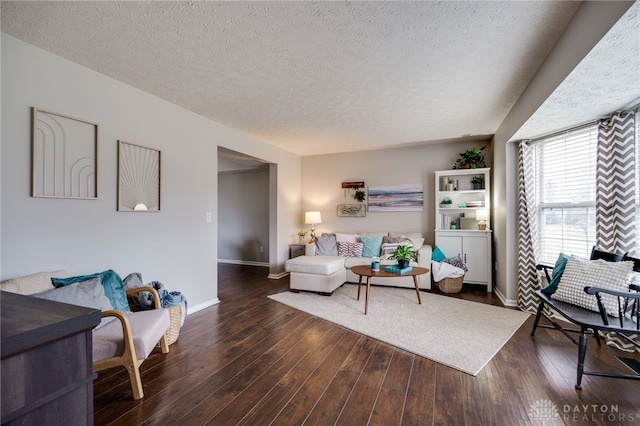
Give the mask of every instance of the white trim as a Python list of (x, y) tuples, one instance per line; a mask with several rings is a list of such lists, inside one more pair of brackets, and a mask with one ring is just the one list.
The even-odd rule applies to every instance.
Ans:
[(240, 260), (226, 259), (218, 259), (219, 264), (220, 263), (232, 264), (243, 265), (252, 266), (269, 267), (269, 263), (265, 262), (247, 261)]
[(268, 277), (270, 279), (280, 279), (285, 277), (289, 275), (289, 272), (280, 272), (282, 273), (274, 274), (269, 274)]
[(504, 306), (509, 307), (518, 307), (517, 300), (514, 300), (506, 299), (502, 293), (499, 288), (496, 287), (494, 290), (496, 295), (500, 300), (503, 304)]
[(209, 307), (220, 303), (220, 301), (217, 297), (213, 299), (195, 306), (188, 307), (187, 311), (187, 315), (190, 315), (194, 313)]

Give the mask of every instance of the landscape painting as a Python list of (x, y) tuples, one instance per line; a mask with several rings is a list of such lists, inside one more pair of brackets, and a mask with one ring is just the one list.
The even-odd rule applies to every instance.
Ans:
[(369, 212), (388, 212), (392, 211), (397, 212), (404, 211), (423, 211), (424, 197), (423, 188), (423, 184), (406, 184), (404, 185), (370, 186), (369, 189), (368, 206)]

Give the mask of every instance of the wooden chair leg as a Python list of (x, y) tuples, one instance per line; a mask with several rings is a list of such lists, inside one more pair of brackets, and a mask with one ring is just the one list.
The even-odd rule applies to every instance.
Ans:
[(138, 400), (144, 398), (144, 393), (140, 374), (139, 367), (136, 362), (132, 365), (127, 365), (126, 367), (131, 385), (134, 400)]
[(544, 308), (544, 304), (542, 301), (539, 305), (534, 323), (530, 336), (534, 336), (536, 330), (538, 326), (539, 321), (542, 315)]
[(160, 345), (162, 353), (165, 354), (169, 352), (169, 346), (167, 342), (167, 338), (165, 333), (160, 340)]
[(584, 362), (586, 353), (587, 345), (587, 330), (583, 327), (580, 334), (579, 343), (578, 359), (577, 368), (577, 379), (575, 389), (581, 390), (581, 382), (584, 370)]

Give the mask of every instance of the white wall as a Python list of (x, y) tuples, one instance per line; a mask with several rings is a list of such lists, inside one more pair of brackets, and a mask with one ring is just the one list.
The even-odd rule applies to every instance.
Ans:
[[(435, 205), (434, 201), (435, 179), (434, 171), (451, 169), (459, 154), (469, 148), (487, 146), (485, 150), (489, 168), (492, 155), (490, 143), (474, 141), (434, 144), (381, 150), (312, 156), (304, 157), (302, 161), (303, 200), (302, 211), (319, 210), (322, 215), (322, 224), (316, 226), (316, 233), (343, 231), (421, 231), (425, 238), (425, 243), (435, 245), (434, 223)], [(351, 218), (337, 217), (337, 204), (357, 204), (348, 190), (347, 197), (340, 184), (344, 181), (364, 181), (367, 188), (372, 185), (384, 185), (422, 183), (424, 190), (424, 212), (368, 212), (365, 218)], [(302, 213), (299, 218), (301, 228), (308, 230), (311, 225), (305, 225)]]
[[(2, 33), (2, 171), (1, 277), (5, 279), (39, 271), (63, 268), (74, 274), (85, 274), (111, 268), (123, 276), (131, 272), (142, 272), (144, 281), (159, 280), (171, 289), (184, 292), (192, 307), (201, 307), (217, 301), (217, 149), (219, 145), (278, 164), (276, 207), (282, 216), (275, 218), (277, 232), (272, 241), (276, 249), (271, 258), (271, 270), (281, 270), (288, 255), (289, 236), (296, 231), (300, 207), (300, 158), (254, 138), (214, 122), (161, 99), (34, 47)], [(92, 200), (30, 198), (30, 110), (33, 106), (99, 123), (99, 200)], [(117, 142), (118, 138), (162, 150), (162, 211), (158, 213), (125, 213), (116, 211), (117, 177)], [(206, 212), (212, 212), (212, 222), (205, 222)]]

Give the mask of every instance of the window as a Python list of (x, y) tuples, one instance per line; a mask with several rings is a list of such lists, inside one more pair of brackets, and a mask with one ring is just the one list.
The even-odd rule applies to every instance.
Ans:
[(597, 125), (595, 123), (538, 140), (535, 145), (535, 191), (538, 232), (538, 257), (540, 261), (554, 264), (559, 252), (588, 258), (592, 247), (595, 243), (596, 167), (597, 133)]

